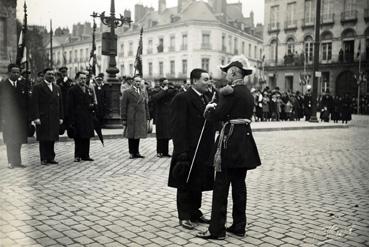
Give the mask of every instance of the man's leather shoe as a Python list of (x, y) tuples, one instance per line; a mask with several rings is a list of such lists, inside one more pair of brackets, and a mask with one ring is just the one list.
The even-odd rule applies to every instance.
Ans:
[(196, 237), (208, 240), (223, 240), (225, 239), (225, 235), (218, 236), (214, 235), (213, 235), (207, 230), (208, 231), (198, 233), (196, 236)]
[(244, 237), (245, 235), (245, 231), (240, 230), (236, 230), (233, 226), (226, 228), (226, 231), (240, 237)]
[(166, 157), (172, 157), (172, 155), (168, 154), (164, 154), (161, 156)]
[(165, 156), (161, 153), (157, 153), (157, 157), (161, 158), (161, 157)]
[(135, 159), (137, 157), (133, 154), (130, 154), (129, 159)]
[(87, 158), (82, 158), (83, 161), (93, 161), (95, 160), (90, 157)]
[(142, 155), (138, 153), (139, 154), (135, 154), (135, 157), (138, 158), (144, 158), (144, 156), (142, 156)]
[(202, 216), (196, 219), (193, 219), (192, 221), (197, 223), (210, 224), (210, 219), (205, 218), (203, 215)]
[(8, 167), (9, 169), (13, 169), (14, 168), (13, 164), (9, 163), (8, 162)]
[(48, 161), (47, 162), (47, 163), (52, 164), (58, 164), (58, 162), (54, 160), (50, 160)]
[(180, 220), (179, 222), (180, 226), (184, 227), (186, 229), (192, 230), (196, 227), (195, 226), (190, 220)]
[(74, 162), (80, 162), (81, 160), (81, 158), (77, 157), (74, 159)]
[(41, 165), (47, 166), (48, 164), (49, 163), (45, 160), (42, 160), (41, 163)]
[(17, 167), (24, 168), (26, 168), (26, 166), (22, 164), (18, 164), (20, 165), (17, 165)]

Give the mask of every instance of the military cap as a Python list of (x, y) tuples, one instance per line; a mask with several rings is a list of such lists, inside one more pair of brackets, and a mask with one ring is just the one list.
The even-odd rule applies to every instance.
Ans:
[(60, 72), (65, 71), (67, 71), (69, 69), (65, 66), (63, 66), (59, 68), (59, 70)]
[(249, 63), (248, 59), (243, 55), (236, 55), (238, 56), (234, 56), (228, 64), (223, 66), (220, 66), (220, 68), (223, 72), (227, 72), (230, 67), (235, 66), (241, 69), (244, 73), (244, 75), (248, 75), (252, 74), (254, 70)]

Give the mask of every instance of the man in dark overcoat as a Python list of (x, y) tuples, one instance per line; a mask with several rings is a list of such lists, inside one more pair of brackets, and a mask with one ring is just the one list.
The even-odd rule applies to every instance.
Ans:
[(104, 84), (104, 75), (105, 74), (101, 73), (96, 76), (95, 81), (96, 81), (94, 87), (96, 95), (97, 100), (96, 111), (96, 116), (99, 123), (100, 127), (104, 127), (104, 118), (106, 113), (107, 107), (107, 97), (106, 84)]
[(135, 76), (132, 86), (128, 89), (124, 91), (122, 96), (120, 108), (121, 114), (122, 123), (124, 130), (124, 137), (128, 138), (128, 142), (130, 157), (130, 159), (140, 158), (144, 158), (139, 151), (139, 143), (141, 138), (147, 138), (147, 127), (150, 117), (149, 115), (148, 100), (141, 86), (142, 80), (140, 76)]
[(311, 91), (309, 88), (304, 96), (304, 107), (305, 121), (309, 121), (311, 117), (312, 113), (312, 98)]
[(56, 83), (59, 87), (61, 91), (62, 99), (62, 103), (64, 111), (65, 111), (64, 114), (63, 124), (59, 127), (61, 128), (61, 132), (64, 132), (68, 125), (68, 115), (67, 117), (68, 112), (66, 111), (67, 107), (67, 94), (69, 89), (72, 85), (73, 84), (73, 80), (72, 79), (68, 77), (68, 68), (64, 66), (59, 68), (60, 76), (61, 77), (56, 80)]
[(55, 159), (54, 143), (59, 139), (59, 128), (63, 121), (63, 107), (62, 96), (60, 88), (54, 83), (55, 79), (53, 69), (48, 68), (44, 70), (44, 81), (33, 86), (31, 99), (32, 113), (31, 119), (36, 125), (36, 136), (39, 143), (40, 160), (42, 165), (55, 164), (59, 163)]
[(152, 94), (151, 98), (155, 106), (155, 122), (156, 128), (157, 150), (157, 157), (172, 157), (169, 153), (169, 141), (171, 138), (170, 124), (171, 102), (177, 92), (173, 84), (169, 83), (168, 79), (164, 78), (160, 78), (160, 88)]
[(94, 107), (94, 95), (90, 87), (86, 83), (87, 77), (86, 73), (82, 72), (77, 72), (76, 77), (76, 85), (73, 85), (69, 90), (67, 96), (67, 100), (69, 132), (71, 133), (71, 136), (74, 140), (75, 144), (74, 161), (79, 163), (81, 160), (88, 161), (94, 161), (90, 156), (90, 138), (94, 136), (94, 125), (93, 121)]
[[(169, 173), (168, 186), (177, 188), (177, 206), (179, 221), (180, 225), (187, 229), (194, 229), (194, 222), (207, 223), (210, 221), (204, 217), (202, 212), (200, 211), (203, 191), (209, 191), (213, 189), (214, 175), (214, 170), (212, 164), (212, 149), (214, 144), (215, 132), (214, 124), (205, 121), (203, 115), (206, 104), (209, 100), (206, 96), (209, 89), (209, 75), (205, 70), (199, 69), (193, 69), (190, 75), (191, 86), (187, 91), (177, 94), (172, 101), (172, 117), (171, 121), (173, 144), (174, 148)], [(188, 184), (186, 181), (188, 170), (182, 175), (176, 171), (189, 166), (194, 157), (195, 151), (203, 128), (203, 133), (194, 162), (193, 168), (189, 178)]]
[[(246, 224), (246, 202), (247, 198), (246, 185), (246, 177), (247, 171), (258, 167), (261, 163), (257, 148), (252, 134), (250, 125), (253, 112), (254, 100), (252, 95), (246, 85), (244, 77), (252, 74), (253, 70), (249, 64), (247, 59), (243, 55), (233, 57), (228, 65), (221, 67), (222, 71), (226, 72), (226, 79), (232, 86), (228, 93), (224, 93), (220, 89), (221, 95), (218, 105), (214, 103), (206, 106), (205, 117), (210, 121), (221, 121), (224, 123), (217, 142), (217, 148), (214, 159), (214, 164), (216, 175), (213, 194), (211, 220), (208, 231), (200, 233), (197, 236), (204, 239), (212, 239), (219, 240), (224, 239), (227, 231), (240, 236), (244, 236)], [(233, 224), (228, 228), (225, 227), (227, 211), (227, 200), (230, 185), (232, 185), (232, 192), (233, 208), (232, 212)]]
[(9, 78), (1, 82), (0, 83), (0, 121), (2, 126), (3, 136), (3, 140), (6, 146), (8, 163), (10, 169), (16, 166), (21, 167), (26, 167), (22, 164), (21, 155), (21, 148), (22, 144), (27, 143), (27, 131), (28, 109), (28, 96), (27, 85), (25, 85), (23, 80), (18, 81), (20, 74), (20, 68), (14, 64), (9, 64), (8, 69)]

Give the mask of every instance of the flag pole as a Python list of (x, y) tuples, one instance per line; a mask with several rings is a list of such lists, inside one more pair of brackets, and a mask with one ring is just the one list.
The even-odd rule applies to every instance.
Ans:
[(52, 22), (52, 19), (50, 19), (50, 66), (52, 69), (53, 65), (53, 42), (52, 44), (53, 38)]

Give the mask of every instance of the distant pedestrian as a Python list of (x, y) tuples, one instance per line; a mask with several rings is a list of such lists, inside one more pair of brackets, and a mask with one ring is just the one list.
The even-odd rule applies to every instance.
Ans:
[(146, 94), (141, 87), (142, 80), (140, 76), (135, 76), (133, 80), (132, 86), (128, 89), (124, 90), (121, 101), (120, 108), (122, 123), (124, 130), (124, 137), (128, 138), (128, 143), (129, 149), (130, 159), (141, 158), (145, 157), (139, 153), (139, 145), (140, 139), (147, 137), (148, 129), (148, 122), (150, 118), (149, 114), (148, 101)]
[(21, 150), (22, 144), (27, 143), (27, 132), (28, 110), (28, 97), (27, 86), (22, 81), (18, 81), (20, 74), (20, 67), (14, 64), (8, 64), (8, 79), (0, 82), (0, 123), (2, 127), (3, 135), (3, 140), (6, 146), (8, 164), (8, 168), (20, 167), (24, 168), (25, 167), (22, 163), (21, 154)]
[(309, 89), (304, 96), (304, 107), (305, 121), (309, 121), (311, 117), (312, 113), (312, 99), (311, 90)]
[(351, 122), (352, 114), (352, 110), (353, 110), (352, 106), (352, 102), (351, 97), (347, 94), (346, 93), (342, 100), (341, 115), (342, 124), (343, 123), (347, 124), (350, 120)]
[(41, 165), (58, 164), (58, 163), (55, 159), (54, 143), (59, 139), (59, 129), (63, 122), (63, 102), (62, 93), (60, 87), (55, 84), (55, 71), (51, 68), (44, 69), (44, 81), (34, 86), (32, 90), (32, 119), (36, 125), (36, 135), (39, 142), (39, 146)]
[(86, 84), (87, 77), (86, 73), (82, 72), (77, 72), (76, 77), (76, 85), (74, 85), (69, 89), (67, 99), (67, 104), (69, 120), (69, 130), (73, 139), (75, 143), (74, 162), (87, 161), (94, 161), (90, 156), (90, 138), (94, 136), (94, 125), (93, 121), (94, 107), (94, 95), (92, 89)]
[(157, 157), (172, 157), (169, 153), (169, 140), (172, 139), (171, 130), (170, 118), (171, 110), (171, 104), (172, 100), (177, 93), (177, 90), (175, 89), (173, 84), (169, 82), (167, 78), (162, 78), (158, 81), (160, 81), (160, 89), (151, 95), (154, 105), (155, 103), (155, 120), (156, 128), (157, 150)]

